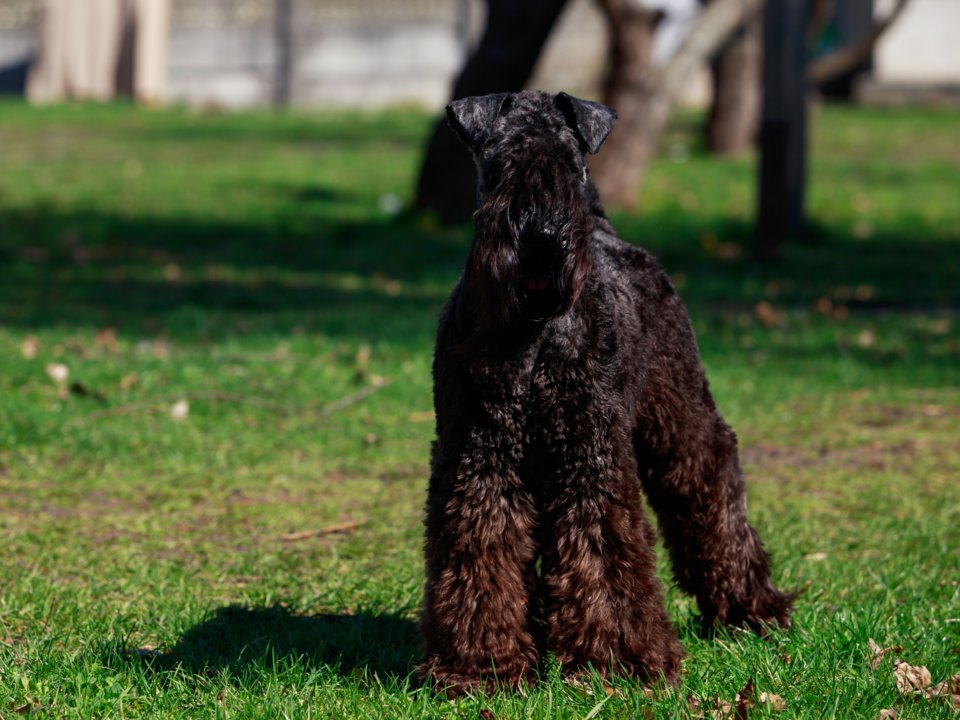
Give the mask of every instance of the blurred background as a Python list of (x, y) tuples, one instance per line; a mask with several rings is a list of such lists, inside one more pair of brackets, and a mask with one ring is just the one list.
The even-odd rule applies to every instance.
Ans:
[[(118, 73), (120, 65), (143, 64), (136, 96), (150, 102), (180, 102), (244, 109), (278, 103), (308, 106), (376, 107), (410, 102), (437, 109), (447, 101), (451, 84), (469, 51), (479, 42), (487, 15), (484, 0), (29, 0), (0, 0), (0, 72), (2, 92), (25, 94), (32, 69), (31, 99), (103, 97), (131, 93), (129, 81), (117, 82), (118, 75), (132, 76), (130, 69)], [(913, 0), (896, 24), (851, 73), (845, 73), (843, 95), (866, 101), (948, 94), (960, 84), (960, 52), (950, 32), (960, 23), (960, 6), (951, 0)], [(530, 79), (531, 87), (596, 95), (607, 58), (607, 31), (601, 4), (592, 0), (568, 0)], [(874, 21), (894, 8), (893, 0), (839, 0), (828, 2), (818, 49), (830, 49), (859, 40), (871, 31)], [(699, 10), (699, 0), (663, 0), (646, 4), (668, 14), (657, 36), (656, 57), (663, 58), (680, 40)], [(684, 101), (707, 103), (709, 88), (705, 67), (683, 92)], [(69, 24), (70, 32), (59, 31), (60, 23)]]

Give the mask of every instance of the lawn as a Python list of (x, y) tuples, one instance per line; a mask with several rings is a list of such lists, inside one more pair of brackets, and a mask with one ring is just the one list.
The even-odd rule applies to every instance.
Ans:
[[(644, 187), (640, 212), (613, 214), (622, 235), (658, 253), (689, 306), (717, 403), (738, 433), (749, 484), (750, 516), (774, 556), (777, 584), (800, 591), (794, 628), (762, 639), (740, 632), (707, 639), (697, 634), (696, 607), (673, 587), (661, 561), (670, 612), (688, 652), (679, 689), (648, 694), (634, 682), (568, 686), (553, 668), (528, 693), (448, 701), (413, 683), (421, 584), (421, 516), (432, 432), (430, 362), (436, 315), (466, 256), (470, 227), (445, 228), (392, 207), (409, 196), (430, 118), (419, 112), (230, 115), (177, 110), (144, 112), (126, 106), (33, 108), (0, 105), (0, 717), (637, 718), (707, 717), (752, 682), (751, 718), (875, 718), (891, 707), (903, 718), (957, 718), (948, 701), (898, 693), (893, 661), (928, 667), (935, 684), (960, 670), (960, 112), (820, 108), (813, 119), (809, 239), (787, 246), (782, 261), (760, 266), (747, 253), (754, 193), (752, 159), (718, 161), (703, 154), (695, 115), (678, 118)], [(871, 664), (870, 639), (891, 651)]]

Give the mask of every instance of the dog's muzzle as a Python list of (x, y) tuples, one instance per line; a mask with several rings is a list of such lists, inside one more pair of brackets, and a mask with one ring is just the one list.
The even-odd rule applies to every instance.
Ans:
[(556, 237), (548, 233), (536, 233), (524, 237), (520, 250), (520, 285), (519, 289), (520, 311), (524, 318), (531, 321), (544, 320), (558, 313), (565, 306), (564, 287), (562, 272), (566, 255), (566, 247)]

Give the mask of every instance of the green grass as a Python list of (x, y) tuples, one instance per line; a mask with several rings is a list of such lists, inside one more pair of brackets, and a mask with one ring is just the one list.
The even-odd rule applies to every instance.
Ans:
[[(121, 106), (36, 109), (6, 103), (0, 113), (0, 716), (81, 717), (381, 717), (616, 718), (697, 716), (688, 699), (730, 701), (747, 682), (787, 700), (784, 713), (758, 707), (750, 717), (872, 718), (894, 706), (903, 718), (955, 718), (947, 705), (898, 696), (889, 657), (871, 671), (867, 641), (904, 645), (897, 657), (929, 668), (936, 682), (960, 671), (960, 220), (959, 113), (824, 108), (814, 117), (809, 241), (787, 246), (783, 261), (763, 267), (748, 259), (754, 161), (718, 161), (702, 154), (693, 116), (678, 120), (644, 186), (641, 213), (613, 215), (623, 237), (647, 245), (662, 258), (689, 305), (718, 404), (739, 435), (750, 485), (750, 514), (774, 555), (777, 583), (801, 591), (794, 629), (763, 640), (741, 633), (710, 640), (697, 636), (693, 604), (670, 586), (667, 603), (688, 654), (680, 689), (650, 696), (629, 680), (585, 690), (562, 683), (554, 668), (529, 693), (448, 702), (411, 683), (421, 582), (421, 515), (432, 426), (429, 371), (436, 314), (462, 263), (471, 232), (380, 210), (382, 195), (409, 196), (429, 119), (419, 112), (208, 115), (175, 110), (144, 112)], [(60, 387), (45, 371), (50, 364), (65, 364), (70, 376)], [(339, 523), (355, 523), (350, 531), (302, 537)], [(177, 422), (170, 408), (188, 400), (189, 415)]]

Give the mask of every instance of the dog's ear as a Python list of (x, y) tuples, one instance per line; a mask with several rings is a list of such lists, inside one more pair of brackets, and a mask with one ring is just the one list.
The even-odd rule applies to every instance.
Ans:
[(597, 153), (600, 147), (613, 128), (617, 115), (613, 109), (600, 103), (579, 99), (562, 92), (556, 96), (555, 103), (563, 113), (569, 126), (576, 132), (581, 142), (581, 149), (592, 154)]
[(499, 93), (482, 96), (475, 96), (458, 99), (453, 101), (446, 106), (446, 113), (449, 125), (474, 154), (478, 154), (486, 143), (493, 125), (510, 93)]

